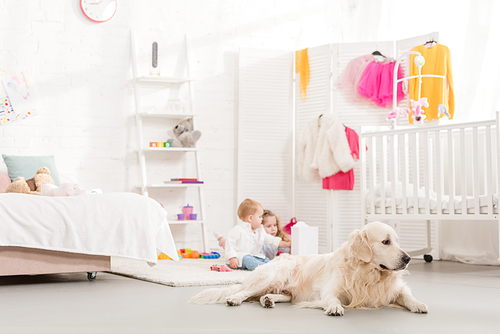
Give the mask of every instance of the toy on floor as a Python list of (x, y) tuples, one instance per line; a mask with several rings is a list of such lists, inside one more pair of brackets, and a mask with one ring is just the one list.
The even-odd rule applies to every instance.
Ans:
[(187, 249), (182, 249), (178, 250), (178, 254), (183, 258), (199, 258), (199, 252), (194, 250), (189, 249), (191, 248), (185, 248)]
[(230, 272), (233, 270), (226, 265), (213, 265), (210, 267), (212, 271), (226, 272)]
[[(172, 260), (172, 258), (167, 255), (163, 253), (157, 255), (158, 260)], [(183, 258), (179, 255), (178, 254), (179, 260)]]
[(178, 254), (184, 258), (196, 258), (211, 259), (215, 259), (220, 258), (220, 254), (216, 252), (206, 253), (199, 253), (198, 251), (192, 250), (189, 248), (185, 248), (187, 249), (182, 249), (178, 250)]
[(211, 252), (210, 254), (208, 253), (202, 253), (200, 254), (200, 258), (209, 259), (216, 259), (220, 258), (220, 254), (216, 252)]

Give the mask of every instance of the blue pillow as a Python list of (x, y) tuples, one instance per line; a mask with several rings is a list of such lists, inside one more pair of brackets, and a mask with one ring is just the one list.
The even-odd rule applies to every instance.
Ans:
[(46, 167), (48, 168), (56, 186), (60, 185), (59, 175), (56, 167), (55, 162), (54, 156), (15, 156), (2, 154), (5, 163), (7, 167), (9, 177), (13, 181), (18, 177), (23, 177), (27, 179), (34, 177), (38, 169), (42, 167)]

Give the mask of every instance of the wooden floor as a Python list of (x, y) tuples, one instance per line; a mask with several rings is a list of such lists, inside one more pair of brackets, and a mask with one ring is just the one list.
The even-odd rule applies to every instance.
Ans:
[(279, 304), (273, 309), (264, 309), (258, 304), (245, 303), (238, 307), (228, 307), (224, 305), (197, 305), (187, 304), (189, 298), (208, 287), (175, 288), (105, 273), (98, 273), (96, 281), (88, 282), (86, 273), (53, 275), (0, 277), (0, 333), (149, 333), (356, 333), (500, 333), (500, 266), (477, 266), (441, 261), (427, 263), (413, 259), (409, 267), (411, 275), (404, 276), (416, 298), (428, 304), (429, 314), (413, 314), (407, 311), (390, 308), (371, 310), (346, 310), (344, 317), (328, 317), (321, 310), (295, 309), (289, 304)]

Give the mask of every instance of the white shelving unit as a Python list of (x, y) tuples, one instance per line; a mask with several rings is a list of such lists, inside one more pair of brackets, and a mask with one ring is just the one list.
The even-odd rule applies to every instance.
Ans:
[[(147, 162), (147, 152), (160, 151), (166, 154), (176, 152), (180, 152), (186, 154), (194, 154), (194, 158), (196, 167), (196, 179), (203, 180), (201, 176), (200, 161), (198, 155), (199, 151), (196, 147), (194, 148), (149, 147), (144, 139), (144, 134), (143, 119), (155, 118), (160, 119), (180, 120), (189, 117), (193, 117), (193, 123), (196, 129), (196, 115), (193, 111), (192, 91), (189, 65), (187, 37), (185, 37), (185, 62), (186, 66), (185, 71), (187, 76), (183, 77), (154, 75), (148, 76), (140, 76), (138, 73), (138, 66), (134, 32), (131, 30), (131, 48), (133, 72), (134, 79), (133, 83), (135, 99), (135, 117), (137, 128), (139, 148), (138, 154), (141, 171), (141, 178), (142, 182), (140, 188), (143, 195), (149, 197), (149, 189), (154, 188), (159, 189), (164, 188), (168, 189), (191, 188), (196, 188), (197, 192), (199, 206), (197, 220), (169, 220), (169, 224), (199, 224), (201, 227), (204, 253), (207, 251), (207, 238), (204, 195), (203, 194), (203, 184), (185, 183), (187, 184), (148, 183)], [(141, 107), (141, 99), (146, 98), (141, 95), (141, 87), (146, 86), (151, 89), (160, 89), (171, 88), (180, 85), (187, 85), (188, 99), (190, 112), (186, 113), (161, 113), (148, 111)], [(187, 197), (184, 202), (189, 203), (189, 199)]]

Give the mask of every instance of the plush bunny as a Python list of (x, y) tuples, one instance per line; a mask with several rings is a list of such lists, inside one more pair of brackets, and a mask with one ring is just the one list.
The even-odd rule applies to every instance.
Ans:
[(79, 183), (63, 183), (58, 187), (54, 185), (46, 184), (42, 186), (41, 193), (42, 196), (71, 196), (89, 194), (89, 191), (80, 187)]

